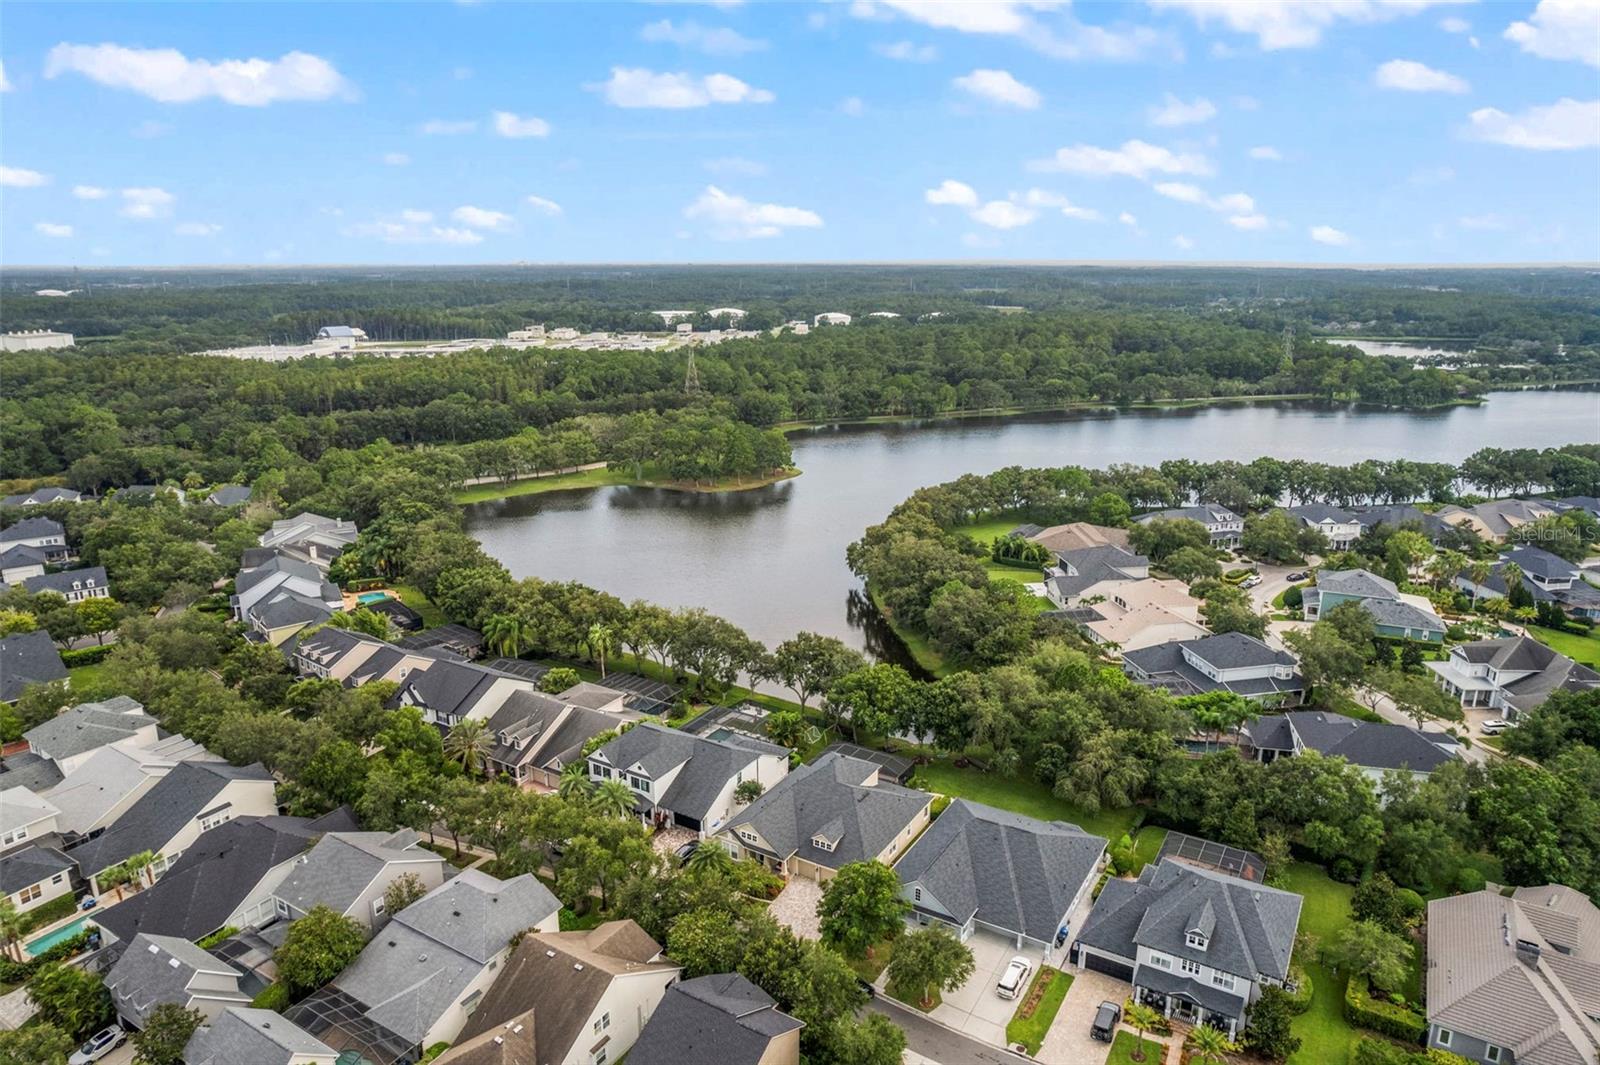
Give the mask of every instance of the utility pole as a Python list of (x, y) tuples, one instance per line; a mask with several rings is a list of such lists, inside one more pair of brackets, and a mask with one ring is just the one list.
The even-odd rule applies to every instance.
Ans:
[(1287, 370), (1293, 367), (1295, 331), (1292, 323), (1285, 326), (1283, 334), (1283, 357), (1280, 369)]
[(700, 388), (700, 384), (693, 347), (689, 347), (688, 351), (684, 390), (690, 394), (698, 392)]

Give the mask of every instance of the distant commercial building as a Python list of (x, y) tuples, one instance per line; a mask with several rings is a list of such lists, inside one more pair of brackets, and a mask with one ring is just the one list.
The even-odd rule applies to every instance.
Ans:
[(522, 329), (510, 331), (507, 335), (507, 339), (514, 341), (543, 341), (546, 336), (545, 326), (540, 323), (526, 326)]
[(49, 330), (28, 330), (6, 333), (0, 336), (0, 350), (9, 351), (42, 350), (74, 347), (74, 334)]
[(711, 318), (720, 318), (725, 317), (729, 318), (735, 322), (744, 318), (748, 314), (745, 310), (732, 307), (722, 307), (708, 310), (705, 314)]
[(560, 327), (548, 331), (549, 338), (560, 341), (571, 340), (577, 339), (580, 335), (577, 329), (569, 327)]
[(829, 325), (849, 325), (852, 320), (851, 315), (840, 312), (824, 312), (815, 316), (813, 322), (814, 326)]
[(665, 325), (670, 326), (679, 321), (692, 319), (696, 313), (690, 310), (657, 310), (652, 313), (661, 319)]
[(360, 342), (367, 340), (367, 335), (362, 329), (346, 326), (325, 326), (319, 329), (313, 341), (313, 346), (319, 348), (352, 349)]

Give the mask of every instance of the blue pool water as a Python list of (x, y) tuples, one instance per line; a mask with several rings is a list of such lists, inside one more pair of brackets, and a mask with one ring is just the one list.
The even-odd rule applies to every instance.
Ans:
[(361, 594), (357, 598), (358, 603), (364, 605), (382, 601), (390, 597), (387, 592), (370, 592)]
[(90, 920), (89, 916), (83, 916), (46, 934), (26, 943), (27, 952), (34, 957), (56, 945), (77, 935)]

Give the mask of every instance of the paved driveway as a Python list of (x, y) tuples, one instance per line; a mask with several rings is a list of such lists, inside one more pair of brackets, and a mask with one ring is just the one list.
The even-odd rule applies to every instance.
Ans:
[(1130, 985), (1106, 974), (1088, 970), (1072, 971), (1074, 978), (1055, 1020), (1042, 1043), (1038, 1060), (1056, 1065), (1097, 1065), (1107, 1060), (1111, 1044), (1091, 1039), (1090, 1030), (1099, 1005), (1106, 1000), (1122, 1004), (1130, 992)]
[(785, 887), (769, 906), (768, 913), (775, 920), (788, 927), (799, 937), (812, 940), (821, 938), (817, 908), (822, 892), (820, 884), (805, 877), (794, 876), (789, 878)]
[(974, 975), (961, 988), (943, 995), (942, 1003), (930, 1013), (931, 1017), (980, 1041), (999, 1047), (1005, 1047), (1005, 1028), (1022, 999), (1003, 999), (995, 992), (996, 985), (1012, 957), (1022, 955), (1033, 964), (1035, 974), (1042, 961), (1042, 951), (1035, 947), (1018, 949), (1012, 940), (981, 930), (966, 942), (973, 953), (975, 962)]

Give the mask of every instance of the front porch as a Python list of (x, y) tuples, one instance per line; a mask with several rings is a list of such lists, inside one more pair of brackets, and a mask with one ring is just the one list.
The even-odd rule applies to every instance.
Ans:
[(1234, 1041), (1242, 1025), (1242, 1017), (1203, 1004), (1194, 996), (1181, 990), (1164, 991), (1148, 987), (1134, 987), (1134, 997), (1137, 1002), (1157, 1010), (1174, 1024), (1175, 1031), (1181, 1026), (1207, 1025), (1225, 1033), (1230, 1041)]

